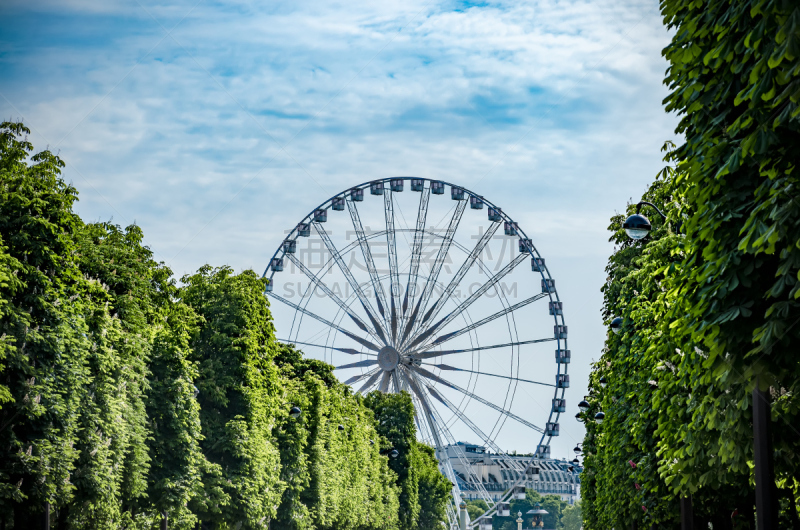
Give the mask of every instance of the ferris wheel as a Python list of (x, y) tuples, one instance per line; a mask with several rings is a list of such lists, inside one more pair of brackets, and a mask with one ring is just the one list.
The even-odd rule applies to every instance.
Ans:
[[(279, 340), (300, 346), (307, 354), (333, 364), (339, 376), (357, 392), (408, 392), (415, 404), (418, 437), (433, 447), (442, 472), (452, 482), (452, 504), (447, 508), (451, 526), (457, 524), (457, 511), (464, 488), (487, 502), (489, 510), (469, 525), (487, 529), (491, 515), (505, 511), (511, 498), (520, 498), (520, 487), (536, 470), (507, 455), (497, 442), (501, 431), (510, 429), (509, 421), (523, 428), (526, 439), (536, 439), (536, 455), (548, 456), (550, 439), (559, 434), (558, 416), (565, 411), (564, 390), (569, 386), (567, 336), (562, 303), (544, 260), (520, 226), (508, 214), (482, 196), (454, 184), (422, 178), (396, 177), (363, 183), (331, 197), (290, 228), (264, 273)], [(462, 453), (448, 451), (461, 437), (477, 441), (501, 460), (516, 482), (499, 495), (488, 492), (485, 481)], [(454, 457), (460, 471), (453, 470)]]

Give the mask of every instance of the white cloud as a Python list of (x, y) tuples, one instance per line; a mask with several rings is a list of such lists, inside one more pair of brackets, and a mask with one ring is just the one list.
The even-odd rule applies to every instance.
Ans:
[[(580, 399), (590, 356), (598, 357), (604, 335), (599, 320), (603, 260), (610, 250), (605, 232), (608, 217), (642, 192), (661, 165), (659, 146), (672, 137), (677, 118), (664, 114), (660, 102), (667, 93), (661, 82), (666, 64), (659, 54), (669, 37), (653, 2), (583, 0), (498, 3), (456, 10), (453, 3), (321, 2), (274, 4), (239, 2), (141, 6), (73, 0), (30, 7), (27, 2), (7, 5), (4, 20), (22, 32), (29, 24), (33, 37), (28, 43), (3, 42), (0, 111), (5, 118), (22, 116), (33, 129), (35, 145), (56, 147), (67, 164), (65, 174), (81, 191), (80, 213), (86, 218), (142, 224), (149, 245), (181, 275), (207, 262), (261, 271), (286, 230), (326, 197), (362, 181), (394, 175), (417, 175), (460, 183), (492, 199), (521, 221), (547, 258), (564, 269), (554, 271), (569, 303), (580, 306), (569, 329), (584, 331), (573, 347), (577, 374), (568, 398), (571, 407)], [(580, 434), (579, 426), (565, 420), (564, 455)], [(508, 426), (508, 446), (526, 449), (524, 435)], [(40, 17), (47, 10), (59, 10), (61, 17)]]

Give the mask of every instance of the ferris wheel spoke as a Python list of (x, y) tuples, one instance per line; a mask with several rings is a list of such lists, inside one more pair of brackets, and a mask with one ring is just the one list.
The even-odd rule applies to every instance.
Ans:
[(360, 374), (351, 377), (345, 381), (345, 384), (349, 385), (357, 382), (379, 371), (380, 370), (376, 368), (375, 370), (370, 371)]
[(354, 334), (329, 321), (307, 309), (291, 302), (273, 292), (269, 296), (278, 300), (300, 312), (311, 317), (333, 329), (334, 329), (347, 336), (353, 340), (374, 351), (379, 352), (381, 347), (371, 342), (361, 338)]
[(372, 366), (378, 364), (378, 361), (374, 359), (370, 359), (368, 360), (364, 360), (346, 364), (338, 366), (333, 369), (339, 370)]
[(359, 299), (364, 309), (385, 345), (388, 345), (388, 342), (368, 300), (366, 295), (360, 285), (356, 280), (333, 243), (325, 229), (317, 222), (312, 223), (316, 230), (321, 237), (328, 251), (330, 252), (338, 266)]
[(391, 378), (391, 372), (387, 371), (384, 371), (380, 384), (379, 389), (383, 394), (388, 392), (389, 385)]
[(369, 378), (365, 383), (359, 390), (358, 393), (363, 393), (372, 387), (375, 383), (378, 378), (383, 372), (380, 368), (376, 368), (371, 374)]
[(356, 235), (358, 243), (361, 249), (374, 290), (376, 294), (376, 302), (380, 313), (384, 320), (388, 324), (384, 307), (387, 302), (384, 290), (379, 278), (371, 252), (363, 227), (357, 207), (355, 202), (348, 198), (346, 201)]
[(413, 353), (410, 358), (417, 359), (427, 359), (441, 356), (478, 351), (501, 348), (518, 346), (537, 343), (548, 342), (558, 340), (553, 337), (548, 338), (506, 343), (488, 346), (461, 349), (434, 351), (425, 351), (418, 353)]
[(544, 433), (545, 430), (512, 413), (504, 408), (493, 403), (469, 391), (451, 383), (448, 386), (453, 389), (507, 416), (532, 429), (540, 433)]
[(500, 281), (504, 277), (520, 264), (528, 256), (521, 252), (516, 258), (493, 277), (481, 286), (454, 310), (436, 324), (431, 326), (417, 335), (409, 345), (409, 349), (419, 344), (423, 343), (437, 331), (445, 326), (453, 320)]
[(428, 392), (439, 401), (454, 414), (489, 446), (493, 450), (499, 455), (504, 458), (514, 470), (521, 475), (523, 472), (518, 463), (508, 457), (504, 451), (472, 421), (443, 395), (437, 391), (433, 387), (427, 386)]
[(391, 188), (384, 190), (384, 206), (387, 235), (387, 241), (390, 271), (389, 277), (390, 283), (390, 288), (391, 308), (390, 312), (392, 344), (396, 345), (397, 340), (398, 312), (400, 308), (399, 295), (399, 268), (397, 254), (395, 225), (394, 214), (394, 206)]
[(435, 261), (432, 267), (421, 296), (405, 329), (401, 345), (408, 339), (420, 312), (424, 310), (436, 284), (438, 277), (450, 248), (457, 229), (466, 207), (466, 201), (459, 201), (456, 207), (447, 230), (444, 236)]
[[(551, 387), (556, 387), (556, 384), (547, 383), (508, 376), (464, 369), (442, 364), (425, 364), (428, 366), (432, 366), (440, 369), (440, 370), (464, 372), (488, 376), (510, 380)], [(448, 383), (451, 388), (454, 388), (452, 384)]]
[(294, 253), (285, 254), (291, 262), (297, 266), (299, 270), (305, 274), (314, 285), (322, 290), (324, 294), (336, 303), (354, 322), (359, 328), (373, 336), (377, 340), (381, 340), (379, 333), (370, 328), (360, 319), (354, 314), (343, 300), (334, 293), (331, 290), (318, 276), (313, 274), (296, 256)]
[(547, 293), (541, 293), (503, 309), (481, 320), (454, 332), (448, 333), (437, 338), (430, 346), (433, 347), (469, 332), (498, 318), (499, 318), (528, 305), (548, 295)]
[(328, 346), (294, 340), (284, 339), (275, 339), (279, 342), (286, 344), (299, 344), (307, 346), (318, 347), (318, 348), (335, 350), (344, 353), (352, 355), (363, 355), (376, 356), (376, 354), (367, 352), (363, 352), (350, 348), (344, 348)]
[(425, 378), (439, 383), (451, 388), (455, 389), (452, 383), (440, 377), (426, 369), (419, 366), (413, 365), (407, 365), (408, 369)]
[(488, 230), (482, 236), (449, 284), (441, 296), (437, 298), (433, 305), (425, 315), (421, 323), (423, 324), (436, 316), (444, 305), (444, 302), (449, 299), (463, 278), (481, 255), (485, 247), (491, 239), (499, 227), (501, 223), (492, 223)]
[(430, 187), (425, 187), (421, 193), (413, 244), (409, 278), (406, 289), (402, 309), (404, 319), (408, 310), (409, 300), (409, 292), (413, 285), (415, 289), (411, 294), (411, 299), (412, 305), (414, 299), (418, 293), (416, 291), (416, 286), (421, 258), (422, 245), (424, 238), (425, 223), (427, 218), (428, 206), (431, 192)]

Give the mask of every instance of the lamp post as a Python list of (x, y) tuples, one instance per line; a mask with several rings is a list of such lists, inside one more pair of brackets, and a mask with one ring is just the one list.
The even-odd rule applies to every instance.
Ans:
[[(778, 509), (777, 488), (775, 483), (772, 444), (770, 433), (770, 405), (768, 393), (760, 388), (758, 377), (752, 392), (755, 480), (757, 530), (767, 530), (778, 527)], [(628, 217), (623, 224), (623, 228), (631, 239), (640, 240), (650, 233), (652, 226), (647, 218), (639, 213), (642, 205), (650, 205), (666, 222), (667, 216), (651, 203), (646, 201), (640, 201), (636, 207), (636, 213)], [(682, 530), (691, 530), (693, 526), (693, 513), (691, 496), (680, 498)]]
[(523, 520), (521, 516), (522, 514), (520, 510), (518, 513), (518, 517), (516, 521), (517, 523), (517, 528), (518, 530), (522, 530), (522, 528)]

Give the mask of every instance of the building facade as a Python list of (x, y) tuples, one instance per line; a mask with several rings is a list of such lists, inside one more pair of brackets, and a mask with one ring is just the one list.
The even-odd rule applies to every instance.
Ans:
[[(484, 446), (458, 442), (457, 444), (445, 446), (446, 451), (464, 499), (481, 499), (480, 489), (477, 480), (493, 501), (498, 501), (508, 489), (515, 485), (520, 476), (511, 466), (509, 459), (520, 463), (522, 469), (527, 469), (531, 464), (540, 471), (526, 478), (522, 485), (543, 495), (558, 495), (562, 500), (572, 504), (580, 498), (580, 466), (570, 471), (571, 462), (549, 458), (549, 451), (541, 451), (536, 455), (506, 455), (502, 456), (488, 452)], [(473, 470), (471, 474), (465, 463)]]

